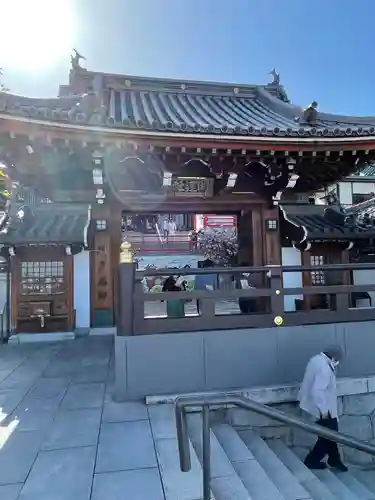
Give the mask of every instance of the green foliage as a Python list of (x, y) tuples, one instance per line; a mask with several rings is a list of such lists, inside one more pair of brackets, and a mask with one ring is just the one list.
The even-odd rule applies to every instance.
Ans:
[(3, 71), (3, 70), (4, 69), (0, 68), (0, 91), (3, 92), (10, 92), (10, 89), (5, 86), (2, 81)]
[(3, 209), (6, 204), (10, 198), (10, 193), (8, 189), (9, 185), (9, 180), (7, 172), (6, 174), (5, 166), (0, 165), (0, 207)]

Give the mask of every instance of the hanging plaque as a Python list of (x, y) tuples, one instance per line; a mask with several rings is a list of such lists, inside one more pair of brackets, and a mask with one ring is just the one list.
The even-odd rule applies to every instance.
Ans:
[(211, 179), (200, 177), (177, 177), (172, 179), (171, 192), (176, 196), (205, 197), (212, 196), (213, 192), (213, 180)]

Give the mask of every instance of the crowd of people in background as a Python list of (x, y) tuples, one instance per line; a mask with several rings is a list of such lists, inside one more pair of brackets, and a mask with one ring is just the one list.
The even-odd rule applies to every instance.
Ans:
[[(224, 282), (217, 273), (209, 273), (205, 274), (199, 274), (195, 275), (194, 290), (211, 291), (219, 289), (223, 287)], [(250, 273), (236, 272), (234, 270), (233, 274), (227, 275), (229, 278), (229, 283), (233, 288), (245, 290), (251, 288), (256, 288), (254, 277)], [(176, 292), (187, 291), (185, 278), (181, 276), (171, 276), (165, 279), (162, 289), (163, 292)], [(166, 301), (168, 317), (183, 317), (185, 314), (185, 305), (188, 299), (179, 299), (176, 296), (176, 299), (169, 299)], [(240, 312), (243, 314), (252, 314), (257, 312), (257, 299), (254, 297), (240, 297), (238, 301)], [(198, 262), (198, 268), (204, 269), (208, 269), (216, 267), (214, 262), (210, 259), (206, 259)], [(201, 302), (198, 298), (196, 302), (197, 313), (201, 314)], [(244, 262), (240, 267), (248, 267)]]
[(142, 233), (157, 233), (161, 232), (165, 235), (170, 235), (174, 234), (178, 231), (188, 231), (192, 229), (193, 225), (193, 221), (191, 217), (187, 218), (183, 215), (157, 214), (153, 214), (149, 215), (133, 215), (124, 217), (123, 222), (123, 231), (136, 231)]

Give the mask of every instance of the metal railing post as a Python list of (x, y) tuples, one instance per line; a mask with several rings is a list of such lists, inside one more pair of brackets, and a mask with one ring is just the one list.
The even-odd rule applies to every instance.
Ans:
[(175, 413), (177, 436), (178, 446), (180, 461), (180, 467), (183, 472), (187, 472), (191, 470), (191, 460), (189, 442), (187, 427), (187, 422), (185, 408), (181, 405), (175, 405)]
[(211, 496), (210, 488), (211, 478), (211, 465), (210, 426), (210, 409), (209, 405), (203, 405), (202, 410), (202, 445), (203, 451), (202, 455), (203, 465), (203, 500), (210, 500)]

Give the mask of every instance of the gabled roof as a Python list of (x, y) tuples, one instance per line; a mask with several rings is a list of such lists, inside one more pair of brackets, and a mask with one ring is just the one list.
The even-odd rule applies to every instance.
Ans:
[[(82, 125), (94, 124), (106, 127), (135, 130), (161, 131), (222, 135), (265, 137), (329, 137), (333, 138), (375, 135), (375, 117), (358, 117), (318, 113), (317, 125), (313, 127), (303, 122), (303, 108), (288, 103), (286, 94), (277, 74), (274, 75), (274, 82), (266, 85), (242, 85), (146, 78), (95, 73), (80, 69), (74, 76), (82, 77), (82, 81), (92, 85), (98, 95), (106, 95), (105, 108), (100, 108), (100, 100), (95, 102), (95, 96), (79, 95), (70, 95), (52, 99), (32, 99), (4, 93), (0, 93), (0, 118), (4, 115), (13, 115), (53, 122), (78, 123)], [(92, 104), (96, 109), (87, 110)]]
[[(284, 221), (290, 224), (287, 231), (291, 232), (294, 241), (298, 242), (316, 240), (350, 240), (371, 238), (375, 237), (375, 225), (372, 221), (368, 224), (365, 220), (365, 212), (360, 210), (357, 215), (355, 223), (343, 223), (339, 217), (332, 216), (329, 212), (329, 206), (325, 205), (295, 204), (284, 204), (280, 206)], [(373, 199), (373, 214), (375, 217), (375, 199)], [(345, 212), (344, 216), (350, 216), (353, 212), (347, 211)]]
[(87, 232), (90, 221), (89, 209), (87, 205), (70, 203), (70, 204), (52, 203), (24, 210), (24, 218), (12, 217), (6, 227), (0, 234), (0, 244), (9, 245), (23, 245), (70, 244), (77, 243), (86, 245), (87, 241)]

